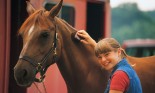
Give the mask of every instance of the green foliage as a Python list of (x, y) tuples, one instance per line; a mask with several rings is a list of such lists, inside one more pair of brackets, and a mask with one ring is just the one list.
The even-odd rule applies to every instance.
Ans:
[(155, 39), (155, 11), (144, 12), (139, 10), (136, 4), (123, 4), (118, 7), (114, 8), (112, 8), (112, 18), (111, 16), (112, 20), (112, 37), (116, 38), (122, 45), (123, 40), (133, 39), (140, 38), (144, 39), (149, 38)]

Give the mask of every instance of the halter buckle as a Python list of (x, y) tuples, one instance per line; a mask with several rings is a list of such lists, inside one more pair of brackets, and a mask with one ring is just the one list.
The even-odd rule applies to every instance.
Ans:
[(54, 50), (54, 56), (57, 55), (56, 48)]
[(37, 71), (41, 71), (42, 67), (41, 63), (38, 63), (37, 68), (36, 66)]

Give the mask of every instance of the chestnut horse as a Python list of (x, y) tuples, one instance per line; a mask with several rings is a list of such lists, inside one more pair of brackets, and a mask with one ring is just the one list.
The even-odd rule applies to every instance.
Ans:
[[(108, 80), (108, 72), (101, 68), (100, 64), (97, 61), (92, 48), (88, 45), (83, 44), (75, 40), (72, 36), (77, 30), (72, 27), (66, 22), (56, 16), (60, 10), (62, 5), (63, 0), (61, 0), (58, 4), (53, 7), (50, 11), (44, 10), (46, 9), (35, 10), (30, 3), (27, 3), (27, 8), (29, 15), (27, 19), (20, 28), (19, 33), (23, 38), (23, 48), (20, 54), (19, 59), (14, 69), (14, 76), (18, 85), (28, 87), (34, 82), (42, 82), (47, 69), (52, 64), (56, 63), (64, 79), (67, 86), (68, 93), (103, 93), (106, 87), (106, 84)], [(152, 63), (155, 59), (155, 56), (146, 58), (136, 58), (128, 56), (129, 63), (135, 66), (133, 66), (137, 72), (141, 80), (142, 85), (144, 93), (154, 93), (155, 89), (155, 76), (153, 72), (155, 69), (155, 64)], [(35, 78), (37, 73), (40, 73), (40, 79)]]

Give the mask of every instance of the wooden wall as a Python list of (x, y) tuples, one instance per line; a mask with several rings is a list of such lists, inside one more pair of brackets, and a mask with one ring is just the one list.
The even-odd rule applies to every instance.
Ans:
[(9, 58), (10, 53), (9, 55), (10, 51), (9, 52), (10, 48), (10, 0), (0, 0), (0, 8), (1, 6), (0, 11), (0, 93), (7, 93), (8, 91), (8, 83), (9, 79), (8, 81), (9, 75), (9, 62), (10, 56)]

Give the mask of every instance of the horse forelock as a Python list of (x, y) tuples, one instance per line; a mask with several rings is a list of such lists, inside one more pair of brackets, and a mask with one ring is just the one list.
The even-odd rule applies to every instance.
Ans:
[[(31, 26), (35, 26), (35, 29), (38, 29), (42, 27), (42, 28), (45, 27), (49, 27), (50, 26), (50, 22), (47, 20), (49, 20), (47, 11), (44, 10), (46, 9), (42, 9), (38, 10), (28, 17), (22, 25), (20, 29), (19, 30), (18, 34), (21, 35), (28, 35), (28, 31), (33, 27)], [(42, 25), (45, 24), (47, 25)]]

